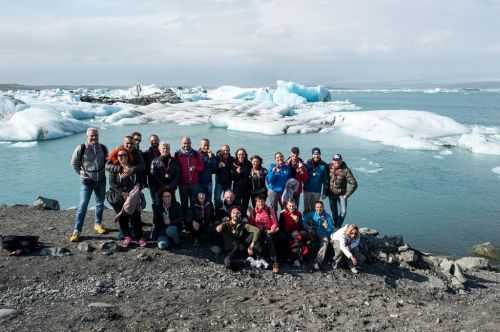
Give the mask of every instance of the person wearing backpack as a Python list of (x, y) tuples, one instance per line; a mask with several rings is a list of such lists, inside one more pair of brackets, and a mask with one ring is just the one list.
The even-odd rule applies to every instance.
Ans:
[(86, 133), (87, 137), (86, 143), (78, 145), (73, 152), (71, 159), (71, 164), (74, 170), (80, 177), (81, 182), (80, 191), (80, 200), (74, 221), (74, 229), (70, 239), (71, 242), (78, 242), (80, 237), (90, 199), (93, 191), (95, 195), (95, 222), (94, 229), (97, 234), (103, 234), (107, 233), (107, 229), (102, 225), (102, 221), (106, 188), (106, 181), (105, 168), (108, 151), (107, 147), (99, 142), (99, 136), (97, 128), (88, 128)]
[(324, 188), (325, 192), (324, 193), (329, 199), (332, 215), (334, 222), (335, 229), (341, 228), (345, 218), (347, 210), (347, 199), (354, 193), (358, 186), (357, 181), (349, 168), (343, 160), (341, 154), (335, 154), (328, 168)]

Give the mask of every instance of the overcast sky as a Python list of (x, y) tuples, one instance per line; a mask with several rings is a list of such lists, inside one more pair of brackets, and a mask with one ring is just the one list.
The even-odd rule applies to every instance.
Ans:
[(307, 83), (320, 83), (340, 86), (355, 82), (412, 81), (460, 81), (500, 79), (500, 0), (427, 0), (411, 1), (389, 0), (181, 0), (80, 0), (0, 0), (0, 83), (53, 84), (132, 84), (139, 80), (145, 83), (184, 85), (200, 84), (209, 86), (227, 84), (251, 86), (271, 84), (277, 79), (295, 80)]

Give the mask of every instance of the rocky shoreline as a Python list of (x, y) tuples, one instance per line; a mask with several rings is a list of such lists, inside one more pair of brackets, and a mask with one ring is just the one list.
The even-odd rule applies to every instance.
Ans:
[[(280, 274), (250, 269), (237, 273), (227, 271), (221, 263), (222, 259), (204, 247), (194, 248), (188, 243), (173, 251), (158, 251), (152, 243), (147, 249), (133, 248), (127, 251), (119, 250), (116, 240), (116, 227), (112, 222), (113, 212), (105, 211), (105, 225), (115, 229), (110, 234), (96, 235), (91, 231), (93, 215), (88, 213), (81, 244), (70, 243), (68, 239), (75, 210), (53, 211), (24, 206), (1, 206), (0, 211), (0, 235), (38, 235), (46, 247), (40, 251), (18, 257), (10, 256), (4, 249), (0, 253), (0, 323), (3, 331), (235, 331), (457, 331), (497, 331), (500, 324), (500, 274), (490, 267), (487, 260), (476, 258), (453, 259), (425, 254), (407, 244), (399, 236), (379, 236), (375, 230), (363, 229), (363, 253), (366, 263), (360, 275), (355, 276), (344, 270), (312, 272), (306, 267), (285, 266)], [(143, 219), (147, 223), (151, 222), (151, 215), (146, 212)]]

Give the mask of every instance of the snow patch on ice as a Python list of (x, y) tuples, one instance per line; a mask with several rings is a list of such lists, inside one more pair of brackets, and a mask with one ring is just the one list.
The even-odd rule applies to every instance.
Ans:
[(481, 127), (477, 126), (473, 127), (471, 131), (462, 135), (458, 141), (458, 145), (474, 153), (486, 154), (495, 155), (500, 155), (500, 128), (490, 127)]
[(17, 142), (10, 145), (8, 146), (11, 148), (31, 148), (37, 146), (38, 142), (37, 141), (33, 141), (31, 142)]

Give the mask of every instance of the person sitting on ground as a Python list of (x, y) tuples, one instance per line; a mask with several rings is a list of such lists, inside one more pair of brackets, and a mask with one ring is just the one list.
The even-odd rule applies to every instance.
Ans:
[(153, 206), (153, 219), (154, 227), (151, 236), (153, 241), (157, 241), (158, 248), (162, 250), (170, 249), (174, 245), (180, 245), (179, 226), (182, 224), (183, 218), (182, 210), (180, 205), (174, 198), (171, 192), (166, 188), (162, 188), (159, 192), (160, 203)]
[(326, 174), (324, 189), (325, 194), (329, 199), (333, 219), (335, 228), (340, 228), (345, 220), (347, 209), (347, 200), (355, 191), (358, 185), (356, 180), (350, 169), (343, 160), (342, 156), (339, 154), (335, 154)]
[(253, 155), (250, 159), (252, 166), (250, 173), (250, 181), (251, 187), (250, 192), (252, 204), (254, 208), (256, 203), (255, 201), (258, 196), (262, 196), (267, 200), (267, 193), (266, 182), (265, 184), (267, 173), (267, 169), (261, 166), (263, 161), (261, 157), (257, 155)]
[(235, 159), (232, 165), (231, 176), (233, 183), (232, 187), (235, 194), (235, 203), (240, 206), (243, 214), (246, 215), (248, 210), (251, 193), (251, 183), (250, 176), (252, 165), (248, 159), (246, 150), (244, 148), (240, 148), (236, 150)]
[(277, 211), (279, 205), (281, 205), (281, 198), (287, 182), (291, 175), (290, 169), (288, 165), (284, 160), (284, 156), (280, 151), (275, 154), (275, 163), (271, 163), (266, 179), (266, 183), (268, 190), (267, 204), (273, 209)]
[(224, 260), (224, 265), (228, 268), (234, 270), (239, 270), (247, 264), (246, 258), (253, 256), (259, 239), (260, 232), (258, 228), (242, 221), (240, 209), (238, 206), (232, 206), (229, 211), (230, 217), (224, 218), (223, 222), (216, 227), (216, 232), (222, 234), (224, 245), (224, 250), (227, 254)]
[(350, 266), (351, 272), (355, 274), (359, 273), (358, 269), (359, 263), (357, 256), (359, 255), (358, 247), (360, 242), (359, 227), (355, 224), (348, 224), (343, 227), (339, 229), (331, 235), (331, 238), (335, 252), (333, 267), (335, 269), (339, 267), (343, 262), (347, 260), (348, 265)]
[(158, 192), (161, 188), (165, 188), (175, 195), (176, 190), (180, 179), (180, 170), (177, 162), (170, 154), (170, 144), (167, 142), (162, 142), (159, 144), (160, 156), (154, 159), (151, 164), (149, 186), (153, 196), (153, 204), (159, 205), (160, 196), (158, 196)]
[(144, 248), (146, 245), (143, 235), (141, 215), (141, 211), (145, 203), (141, 190), (141, 185), (138, 181), (139, 174), (130, 171), (129, 166), (129, 162), (132, 158), (132, 152), (122, 147), (117, 147), (110, 153), (109, 160), (113, 166), (109, 172), (110, 189), (106, 194), (107, 199), (117, 214), (114, 221), (118, 221), (123, 239), (121, 245), (126, 248), (132, 243), (132, 233), (129, 226), (132, 225), (134, 238), (139, 239), (139, 245)]
[(308, 175), (307, 170), (303, 161), (299, 156), (300, 152), (299, 147), (292, 147), (290, 153), (289, 157), (287, 161), (291, 171), (291, 177), (298, 181), (298, 186), (297, 190), (294, 195), (295, 200), (299, 205), (300, 196), (303, 190), (303, 185), (308, 179)]
[(265, 258), (270, 260), (272, 263), (272, 271), (275, 273), (279, 272), (279, 266), (277, 256), (275, 240), (274, 236), (276, 235), (279, 230), (277, 219), (275, 211), (265, 204), (265, 199), (262, 197), (257, 197), (255, 207), (251, 212), (249, 218), (249, 224), (258, 228), (261, 232), (259, 240), (260, 246), (266, 256)]
[(331, 216), (324, 211), (324, 205), (322, 201), (316, 201), (315, 206), (315, 212), (310, 212), (304, 215), (302, 226), (307, 233), (308, 238), (318, 249), (315, 259), (314, 268), (315, 270), (319, 270), (322, 266), (326, 257), (327, 252), (330, 245), (330, 240), (329, 238), (334, 229), (333, 220)]
[(231, 188), (232, 180), (231, 176), (231, 172), (232, 166), (234, 162), (234, 158), (230, 154), (230, 149), (229, 145), (225, 144), (221, 148), (216, 154), (215, 171), (215, 180), (214, 201), (214, 205), (216, 209), (220, 208), (222, 204), (222, 196), (225, 191)]
[(304, 241), (305, 235), (302, 231), (302, 214), (297, 208), (297, 203), (293, 200), (291, 200), (286, 203), (285, 208), (280, 214), (279, 221), (279, 231), (278, 236), (279, 240), (278, 249), (279, 247), (280, 256), (286, 259), (290, 259), (296, 267), (301, 266), (304, 257), (308, 254), (309, 250)]
[[(229, 210), (234, 204), (235, 206), (235, 195), (233, 191), (229, 189), (224, 192), (222, 198), (223, 196), (222, 204), (216, 211), (216, 219), (218, 223), (222, 222), (222, 219), (229, 217)], [(246, 214), (244, 218), (245, 220), (246, 218)]]
[(214, 241), (213, 232), (215, 229), (215, 216), (214, 209), (212, 203), (208, 199), (207, 195), (204, 191), (200, 191), (197, 195), (195, 203), (192, 207), (192, 217), (191, 228), (195, 246), (199, 245), (201, 240), (208, 241)]
[(306, 168), (308, 175), (308, 179), (304, 183), (303, 189), (304, 193), (303, 196), (304, 214), (309, 212), (314, 211), (315, 202), (321, 199), (322, 190), (327, 170), (327, 165), (321, 158), (321, 152), (319, 148), (316, 147), (312, 149), (312, 157), (306, 163)]
[(95, 192), (95, 222), (94, 229), (97, 234), (103, 234), (107, 233), (107, 229), (102, 225), (102, 221), (106, 188), (106, 181), (105, 166), (108, 155), (108, 151), (106, 146), (99, 143), (99, 136), (97, 128), (88, 128), (86, 133), (87, 137), (86, 143), (77, 146), (74, 151), (71, 158), (71, 164), (74, 170), (80, 177), (81, 182), (80, 191), (80, 200), (74, 221), (74, 229), (70, 239), (71, 243), (80, 241), (80, 234), (82, 230), (88, 206), (92, 193)]

